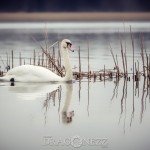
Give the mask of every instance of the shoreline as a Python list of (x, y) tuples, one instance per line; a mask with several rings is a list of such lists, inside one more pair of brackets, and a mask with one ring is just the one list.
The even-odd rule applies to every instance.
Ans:
[(0, 22), (46, 22), (44, 21), (53, 22), (61, 22), (59, 21), (66, 22), (71, 22), (75, 21), (80, 22), (88, 22), (88, 21), (92, 22), (99, 21), (97, 22), (106, 21), (150, 21), (150, 12), (137, 12), (132, 13), (132, 12), (121, 13), (117, 12), (118, 13), (110, 12), (107, 13), (103, 12), (64, 12), (52, 12), (40, 13), (36, 12), (32, 13), (21, 12), (17, 12), (15, 13), (0, 13)]

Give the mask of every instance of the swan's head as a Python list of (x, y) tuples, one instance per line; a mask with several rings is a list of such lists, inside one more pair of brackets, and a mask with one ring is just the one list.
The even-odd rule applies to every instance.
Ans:
[(72, 44), (70, 40), (68, 39), (64, 39), (63, 41), (62, 39), (61, 46), (62, 48), (70, 50), (71, 52), (75, 52), (74, 51), (72, 48)]

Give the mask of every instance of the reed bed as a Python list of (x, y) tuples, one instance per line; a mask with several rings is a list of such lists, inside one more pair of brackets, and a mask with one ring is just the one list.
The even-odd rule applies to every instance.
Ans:
[[(133, 35), (131, 27), (130, 28), (131, 42), (133, 54), (132, 57), (133, 57), (132, 72), (130, 73), (129, 74), (127, 62), (126, 47), (126, 43), (124, 48), (122, 42), (120, 35), (119, 37), (120, 43), (120, 51), (121, 57), (122, 62), (118, 63), (118, 56), (114, 54), (111, 44), (109, 44), (110, 48), (110, 52), (112, 56), (114, 63), (114, 68), (110, 69), (106, 68), (104, 64), (104, 68), (99, 70), (92, 71), (90, 68), (90, 53), (89, 42), (87, 42), (87, 52), (88, 50), (87, 57), (87, 62), (88, 66), (87, 67), (87, 71), (82, 71), (82, 57), (80, 51), (80, 47), (79, 45), (78, 54), (78, 65), (79, 63), (78, 71), (73, 71), (73, 75), (76, 80), (81, 80), (84, 78), (97, 80), (104, 81), (108, 79), (116, 78), (118, 80), (123, 77), (124, 77), (125, 80), (130, 81), (131, 77), (130, 78), (131, 73), (132, 75), (133, 82), (139, 82), (140, 80), (141, 75), (148, 79), (147, 85), (148, 84), (149, 86), (150, 80), (150, 54), (147, 54), (146, 50), (144, 47), (144, 43), (142, 34), (139, 35), (140, 46), (141, 50), (141, 57), (143, 69), (141, 72), (139, 69), (139, 61), (135, 62), (134, 53), (135, 49), (134, 44), (134, 35)], [(41, 52), (36, 52), (36, 50), (33, 50), (33, 54), (32, 57), (28, 58), (27, 57), (23, 57), (23, 53), (19, 52), (18, 57), (14, 56), (14, 51), (12, 50), (10, 54), (6, 53), (6, 60), (5, 62), (1, 56), (0, 55), (0, 60), (2, 63), (5, 69), (0, 68), (0, 76), (3, 76), (10, 69), (14, 67), (14, 62), (18, 61), (18, 65), (28, 64), (33, 65), (41, 66), (46, 68), (52, 71), (62, 77), (65, 76), (65, 69), (61, 61), (62, 60), (59, 46), (59, 42), (56, 42), (51, 46), (48, 45), (48, 36), (46, 32), (45, 33), (45, 48), (43, 47), (38, 43), (34, 37), (31, 38), (40, 46), (41, 50)], [(53, 46), (57, 44), (57, 49)], [(122, 72), (120, 68), (124, 68)], [(118, 66), (122, 64), (123, 67)]]

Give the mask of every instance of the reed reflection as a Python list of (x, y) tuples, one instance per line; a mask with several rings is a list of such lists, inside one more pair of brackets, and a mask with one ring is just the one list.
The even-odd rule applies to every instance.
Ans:
[(58, 87), (59, 88), (51, 92), (47, 93), (46, 94), (46, 99), (44, 100), (43, 107), (45, 110), (44, 114), (45, 118), (45, 125), (47, 122), (47, 112), (50, 107), (50, 102), (52, 99), (53, 103), (53, 106), (55, 106), (55, 102), (58, 98), (59, 104), (58, 113), (60, 109), (61, 94), (61, 88), (62, 90), (61, 85)]
[[(132, 76), (132, 80), (134, 80), (130, 82), (129, 80), (124, 79), (123, 84), (120, 84), (121, 87), (122, 85), (122, 90), (116, 88), (119, 87), (119, 83), (120, 81), (116, 79), (116, 82), (114, 82), (115, 84), (112, 96), (110, 100), (113, 101), (115, 98), (116, 96), (116, 99), (120, 99), (120, 114), (118, 124), (120, 125), (121, 123), (121, 119), (123, 122), (124, 135), (126, 132), (126, 120), (130, 120), (128, 123), (131, 129), (133, 122), (134, 124), (134, 119), (136, 119), (135, 114), (139, 114), (139, 123), (142, 123), (144, 116), (144, 112), (146, 111), (147, 105), (147, 100), (150, 99), (150, 97), (147, 95), (150, 95), (150, 89), (149, 82), (149, 78), (145, 77), (141, 77), (137, 80), (136, 79), (136, 75), (134, 79)], [(140, 99), (140, 109), (136, 107)], [(144, 83), (140, 87), (139, 81), (140, 78), (140, 82)], [(129, 111), (131, 111), (130, 116), (127, 116), (127, 115)], [(132, 94), (132, 96), (129, 94), (128, 96), (129, 91), (129, 89)], [(120, 98), (117, 96), (119, 91), (120, 95)], [(130, 86), (132, 87), (132, 91), (130, 88), (127, 87)], [(139, 91), (141, 87), (141, 92), (139, 92)], [(124, 119), (122, 118), (124, 115)], [(128, 103), (128, 107), (127, 105)], [(123, 92), (120, 92), (121, 91)], [(127, 118), (128, 117), (130, 118)]]

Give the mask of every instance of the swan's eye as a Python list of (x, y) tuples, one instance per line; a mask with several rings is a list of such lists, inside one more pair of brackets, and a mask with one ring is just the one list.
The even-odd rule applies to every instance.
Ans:
[(66, 42), (67, 46), (68, 48), (68, 46), (71, 47), (73, 45), (69, 42)]

